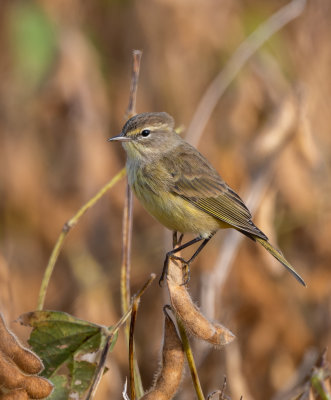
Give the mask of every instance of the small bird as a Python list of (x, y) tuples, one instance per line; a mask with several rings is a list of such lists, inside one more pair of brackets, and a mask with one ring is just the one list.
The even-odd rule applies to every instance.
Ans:
[[(168, 114), (164, 112), (152, 112), (135, 115), (126, 122), (120, 134), (107, 141), (121, 141), (127, 155), (126, 165), (128, 181), (135, 194), (147, 211), (166, 227), (175, 232), (196, 234), (196, 238), (176, 248), (167, 253), (161, 281), (166, 271), (169, 258), (179, 259), (189, 266), (219, 228), (234, 228), (254, 241), (258, 242), (284, 266), (289, 270), (300, 283), (306, 286), (304, 281), (280, 252), (271, 245), (266, 235), (253, 224), (251, 214), (241, 198), (228, 186), (204, 156), (195, 148), (184, 140), (174, 129), (174, 119)], [(190, 259), (186, 261), (179, 257), (175, 256), (175, 253), (200, 241), (203, 241)]]

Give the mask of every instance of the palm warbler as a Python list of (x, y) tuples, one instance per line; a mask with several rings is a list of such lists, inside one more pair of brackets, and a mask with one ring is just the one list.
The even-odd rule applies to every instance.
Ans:
[[(121, 142), (127, 154), (127, 161), (126, 165), (129, 184), (146, 210), (165, 226), (176, 232), (197, 234), (196, 238), (178, 247), (167, 253), (162, 278), (165, 272), (169, 257), (182, 260), (188, 266), (216, 232), (219, 228), (234, 228), (251, 239), (258, 242), (295, 276), (298, 281), (305, 285), (304, 281), (279, 251), (270, 244), (266, 235), (254, 225), (251, 219), (251, 214), (240, 197), (225, 183), (217, 172), (205, 158), (196, 149), (181, 138), (174, 130), (174, 119), (165, 112), (138, 114), (128, 120), (123, 127), (121, 134), (107, 140)], [(190, 259), (186, 261), (174, 255), (176, 252), (202, 240), (200, 246)]]

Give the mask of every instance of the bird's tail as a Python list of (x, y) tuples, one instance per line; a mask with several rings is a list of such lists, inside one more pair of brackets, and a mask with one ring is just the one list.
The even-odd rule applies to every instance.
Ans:
[(254, 239), (258, 242), (272, 255), (286, 268), (287, 268), (292, 275), (304, 286), (306, 286), (306, 284), (302, 278), (301, 277), (289, 263), (285, 258), (280, 251), (276, 249), (266, 240), (257, 236), (254, 236)]

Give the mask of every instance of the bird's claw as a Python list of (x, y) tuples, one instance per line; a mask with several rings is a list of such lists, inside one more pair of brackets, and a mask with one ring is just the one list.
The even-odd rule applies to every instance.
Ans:
[(183, 271), (183, 281), (181, 285), (182, 286), (186, 286), (190, 280), (190, 266), (188, 262), (184, 263), (182, 267)]
[(162, 287), (162, 284), (164, 280), (168, 273), (169, 261), (172, 260), (180, 261), (182, 263), (183, 277), (183, 281), (180, 286), (184, 286), (187, 285), (190, 279), (190, 262), (186, 260), (181, 257), (174, 255), (170, 255), (166, 258), (159, 282), (159, 286)]

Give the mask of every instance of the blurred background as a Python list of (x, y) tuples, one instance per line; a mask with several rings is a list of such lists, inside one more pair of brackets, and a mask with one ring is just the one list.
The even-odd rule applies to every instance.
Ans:
[[(26, 1), (2, 0), (0, 4), (0, 307), (12, 329), (22, 338), (28, 338), (28, 330), (12, 322), (21, 314), (35, 309), (42, 276), (50, 254), (63, 225), (80, 207), (124, 166), (126, 156), (119, 145), (107, 143), (106, 138), (117, 134), (122, 127), (129, 94), (132, 49), (143, 50), (136, 111), (167, 111), (175, 117), (177, 125), (187, 128), (206, 89), (248, 35), (288, 1), (238, 0), (177, 1), (171, 0)], [(206, 315), (224, 324), (237, 335), (236, 341), (221, 351), (192, 342), (205, 394), (222, 386), (225, 374), (231, 399), (290, 399), (286, 392), (302, 381), (324, 348), (331, 345), (331, 216), (330, 212), (331, 152), (331, 23), (331, 4), (329, 0), (308, 1), (302, 13), (264, 44), (242, 69), (219, 100), (197, 145), (224, 178), (254, 210), (254, 221), (283, 252), (308, 284), (304, 289), (264, 250), (238, 233), (219, 232), (192, 266), (190, 288), (192, 297)], [(122, 217), (126, 184), (123, 180), (97, 203), (68, 235), (49, 287), (45, 308), (65, 311), (92, 322), (110, 325), (120, 319), (120, 276)], [(153, 271), (160, 275), (165, 252), (171, 245), (171, 235), (134, 200), (132, 264), (132, 292), (138, 289)], [(144, 387), (148, 388), (159, 365), (163, 318), (162, 309), (168, 294), (154, 282), (142, 299), (137, 322), (136, 342)], [(120, 398), (128, 368), (123, 331), (109, 360), (110, 369), (103, 378), (96, 399)], [(177, 399), (193, 399), (192, 383), (187, 372)]]

